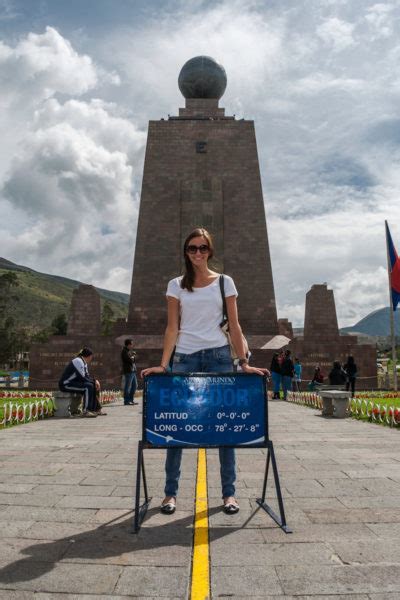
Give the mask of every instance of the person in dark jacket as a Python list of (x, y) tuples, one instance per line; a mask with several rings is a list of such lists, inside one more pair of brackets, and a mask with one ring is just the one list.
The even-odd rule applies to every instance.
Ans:
[(96, 397), (96, 389), (100, 389), (100, 385), (98, 381), (89, 376), (88, 367), (93, 358), (93, 352), (89, 347), (84, 347), (74, 359), (68, 363), (64, 370), (59, 381), (59, 389), (64, 392), (77, 392), (83, 394), (83, 404), (82, 417), (97, 417), (98, 407)]
[(285, 351), (284, 359), (281, 365), (281, 371), (283, 394), (283, 399), (286, 400), (288, 391), (290, 391), (292, 387), (292, 381), (294, 374), (294, 364), (291, 358), (291, 353), (290, 349)]
[(138, 403), (134, 401), (134, 395), (137, 388), (136, 365), (135, 358), (136, 354), (133, 350), (133, 343), (132, 339), (126, 339), (121, 353), (122, 369), (125, 378), (124, 391), (124, 405), (133, 405)]
[(308, 385), (308, 389), (311, 391), (317, 390), (320, 388), (324, 381), (324, 376), (318, 364), (315, 368), (313, 377), (311, 381), (310, 381)]
[(330, 385), (344, 385), (346, 382), (346, 373), (343, 369), (340, 362), (338, 361), (334, 361), (332, 370), (330, 372), (328, 378), (329, 376), (329, 381)]
[(278, 352), (274, 352), (271, 362), (270, 369), (272, 379), (273, 389), (273, 394), (272, 399), (279, 399), (280, 395), (281, 377), (281, 367), (278, 358)]
[(344, 369), (347, 375), (346, 390), (348, 391), (351, 386), (351, 391), (352, 397), (354, 397), (355, 391), (355, 385), (357, 373), (357, 367), (353, 356), (348, 356), (346, 364), (344, 365)]

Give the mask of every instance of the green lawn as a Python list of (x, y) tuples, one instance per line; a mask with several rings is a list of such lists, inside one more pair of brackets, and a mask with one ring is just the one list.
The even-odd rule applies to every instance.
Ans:
[[(25, 405), (35, 404), (36, 402), (43, 401), (47, 400), (49, 410), (52, 411), (54, 406), (51, 398), (38, 397), (34, 397), (30, 396), (9, 398), (0, 397), (0, 428), (8, 427), (22, 422), (27, 422), (22, 420), (22, 408)], [(13, 407), (12, 420), (4, 424), (4, 414), (5, 412), (4, 405), (11, 403)], [(26, 411), (27, 417), (30, 416), (30, 411), (29, 409)], [(21, 420), (17, 419), (18, 412), (20, 412)], [(40, 411), (40, 407), (38, 408), (39, 416), (41, 416)], [(36, 411), (33, 416), (35, 417)]]
[(400, 408), (400, 394), (398, 395), (394, 393), (382, 392), (356, 392), (356, 399), (361, 399), (367, 402), (372, 402), (379, 405), (384, 406), (389, 406)]
[(383, 424), (387, 424), (400, 426), (400, 396), (395, 392), (357, 392), (355, 399), (351, 399), (351, 406), (354, 418), (371, 421)]

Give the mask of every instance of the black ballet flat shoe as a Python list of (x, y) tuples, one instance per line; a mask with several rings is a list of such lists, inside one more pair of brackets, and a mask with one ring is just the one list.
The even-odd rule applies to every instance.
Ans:
[(176, 502), (171, 500), (170, 502), (164, 503), (161, 504), (160, 509), (163, 514), (172, 514), (174, 513), (176, 509)]
[(239, 512), (240, 508), (237, 502), (236, 501), (234, 502), (229, 502), (223, 505), (223, 509), (226, 514), (235, 514)]

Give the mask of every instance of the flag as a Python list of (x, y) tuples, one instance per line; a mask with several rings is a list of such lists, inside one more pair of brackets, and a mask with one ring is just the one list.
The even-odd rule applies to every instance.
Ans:
[(388, 250), (389, 274), (391, 291), (392, 297), (392, 301), (393, 311), (395, 311), (400, 300), (400, 259), (397, 254), (396, 250), (394, 246), (387, 222), (385, 222), (386, 230), (386, 235)]

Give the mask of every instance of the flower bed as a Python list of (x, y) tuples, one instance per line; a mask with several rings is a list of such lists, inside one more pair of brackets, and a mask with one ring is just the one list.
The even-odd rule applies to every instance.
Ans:
[(23, 392), (5, 391), (0, 393), (0, 428), (2, 428), (33, 421), (53, 415), (54, 410), (54, 406), (52, 394), (48, 392)]
[[(400, 398), (398, 393), (394, 392), (358, 392), (350, 401), (350, 415), (355, 418), (365, 420), (395, 427), (400, 426)], [(322, 409), (322, 398), (315, 392), (288, 392), (288, 401), (318, 409)]]
[[(0, 391), (0, 429), (6, 427), (29, 422), (48, 417), (53, 415), (54, 409), (53, 393), (49, 392), (35, 391), (30, 392), (24, 391)], [(120, 391), (108, 390), (100, 392), (100, 401), (102, 405), (110, 404), (120, 399), (121, 395)]]

